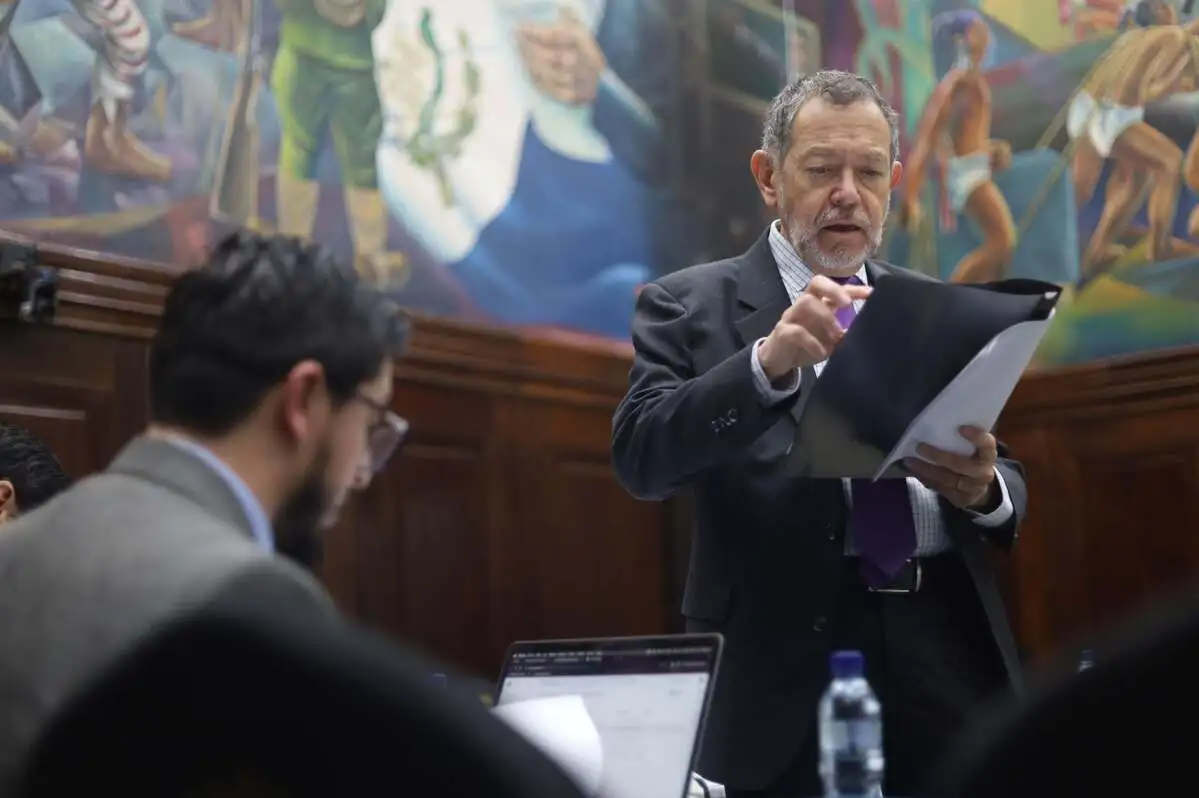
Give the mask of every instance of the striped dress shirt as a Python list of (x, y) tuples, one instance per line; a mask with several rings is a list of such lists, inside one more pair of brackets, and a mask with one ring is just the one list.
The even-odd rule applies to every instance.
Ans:
[[(907, 478), (907, 486), (914, 517), (917, 539), (916, 556), (930, 556), (949, 549), (952, 544), (945, 530), (937, 494), (914, 478)], [(772, 225), (769, 234), (769, 243), (790, 301), (795, 302), (815, 275), (798, 255), (782, 233), (777, 219)], [(782, 401), (799, 389), (800, 378), (797, 370), (792, 384), (782, 389), (772, 386), (761, 366), (757, 356), (758, 340), (751, 361), (751, 365), (759, 392), (770, 401)], [(997, 527), (1007, 522), (1014, 511), (1002, 474), (996, 471), (1002, 499), (1000, 506), (993, 512), (986, 514), (975, 514), (974, 522), (985, 527)], [(856, 555), (857, 551), (851, 536), (846, 534), (846, 555)], [(856, 275), (863, 284), (870, 284), (864, 264)], [(847, 502), (852, 502), (849, 480), (844, 480)], [(826, 363), (822, 362), (814, 365), (814, 371), (818, 377)], [(865, 300), (856, 300), (854, 306), (859, 313)]]

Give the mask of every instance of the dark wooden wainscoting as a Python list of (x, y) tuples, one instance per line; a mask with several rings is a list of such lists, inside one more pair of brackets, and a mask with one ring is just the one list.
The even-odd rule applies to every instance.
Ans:
[[(608, 448), (611, 413), (625, 388), (629, 351), (571, 339), (490, 330), (433, 319), (418, 319), (412, 350), (398, 368), (394, 408), (413, 422), (410, 448), (349, 509), (332, 541), (323, 577), (347, 612), (392, 635), (415, 642), (475, 675), (493, 676), (505, 645), (516, 638), (647, 633), (678, 628), (677, 612), (688, 545), (686, 503), (639, 503), (624, 495), (610, 472)], [(1199, 569), (1199, 349), (1031, 374), (1022, 381), (1000, 425), (1000, 433), (1029, 470), (1032, 510), (1012, 558), (999, 557), (1014, 623), (1025, 651), (1034, 658), (1047, 657), (1063, 643), (1192, 580)], [(0, 416), (20, 422), (46, 438), (75, 476), (99, 469), (146, 423), (146, 346), (172, 273), (160, 266), (90, 260), (70, 252), (46, 251), (42, 259), (63, 269), (59, 317), (47, 326), (0, 320)]]
[(1025, 649), (1035, 657), (1056, 653), (1062, 643), (1080, 643), (1113, 621), (1192, 585), (1199, 570), (1199, 349), (1162, 352), (1025, 376), (1000, 422), (1000, 435), (1027, 467), (1032, 510), (1007, 570), (1009, 606)]
[[(613, 479), (609, 457), (610, 416), (625, 387), (629, 360), (627, 347), (523, 335), (418, 318), (412, 348), (397, 370), (394, 408), (412, 422), (412, 442), (367, 492), (354, 501), (332, 538), (323, 577), (346, 611), (385, 632), (413, 641), (472, 674), (493, 677), (506, 645), (517, 638), (652, 633), (677, 627), (678, 557), (671, 506), (629, 499)], [(68, 252), (43, 252), (43, 261), (62, 267), (59, 315), (51, 325), (0, 320), (0, 416), (27, 426), (47, 440), (74, 476), (102, 468), (147, 419), (147, 344), (172, 275), (160, 268), (142, 264), (95, 262)]]

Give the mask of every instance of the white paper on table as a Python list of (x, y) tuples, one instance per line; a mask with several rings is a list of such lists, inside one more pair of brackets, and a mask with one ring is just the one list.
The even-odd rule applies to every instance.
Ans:
[(598, 793), (601, 777), (603, 756), (600, 735), (580, 695), (566, 695), (517, 702), (496, 706), (492, 712), (561, 766), (578, 784), (586, 794), (594, 796)]
[(693, 772), (688, 789), (687, 798), (726, 798), (727, 792), (724, 785), (704, 778), (697, 773)]
[(874, 476), (875, 481), (896, 463), (907, 457), (917, 457), (916, 448), (919, 443), (925, 443), (940, 449), (964, 455), (973, 455), (973, 446), (961, 436), (959, 429), (964, 426), (976, 426), (988, 431), (993, 427), (1046, 332), (1055, 310), (1044, 320), (1021, 322), (1010, 327), (992, 339), (913, 421)]

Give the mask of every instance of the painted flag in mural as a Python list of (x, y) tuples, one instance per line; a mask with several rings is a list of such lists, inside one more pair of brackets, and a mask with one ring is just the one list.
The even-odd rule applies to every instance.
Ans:
[(609, 5), (601, 0), (431, 0), (392, 4), (372, 37), (385, 123), (378, 154), (380, 186), (393, 215), (423, 249), (450, 271), (474, 303), (496, 320), (518, 324), (560, 325), (626, 337), (636, 288), (649, 277), (651, 231), (643, 189), (614, 156), (608, 139), (595, 124), (596, 104), (606, 96), (635, 109), (638, 99), (596, 57), (595, 96), (563, 97), (552, 89), (572, 84), (567, 75), (552, 75), (555, 59), (538, 60), (539, 49), (560, 41), (577, 42), (583, 57), (599, 51), (593, 37)]

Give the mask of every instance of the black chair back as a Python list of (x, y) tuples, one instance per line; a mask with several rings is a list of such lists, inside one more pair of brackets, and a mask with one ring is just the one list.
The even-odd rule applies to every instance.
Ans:
[(1175, 795), (1199, 795), (1199, 777), (1190, 772), (1191, 744), (1199, 709), (1199, 605), (1191, 598), (1182, 603), (1171, 603), (1133, 622), (1115, 635), (1115, 645), (1100, 648), (1096, 665), (1080, 673), (1062, 673), (1034, 687), (1025, 701), (1004, 706), (981, 719), (946, 758), (926, 794), (930, 798), (1081, 798), (1100, 794), (1136, 798)]
[(340, 622), (319, 622), (253, 596), (234, 596), (206, 606), (165, 627), (83, 691), (52, 723), (34, 750), (26, 775), (26, 794), (32, 798), (100, 793), (164, 796), (241, 794), (246, 793), (291, 796), (337, 796), (402, 795), (472, 798), (579, 798), (582, 793), (554, 763), (488, 713), (477, 697), (437, 688), (429, 676), (441, 668), (376, 636)]

